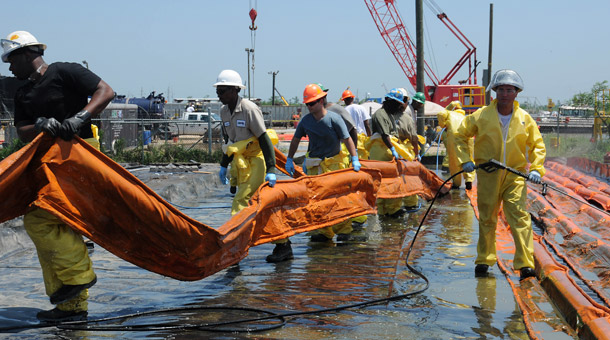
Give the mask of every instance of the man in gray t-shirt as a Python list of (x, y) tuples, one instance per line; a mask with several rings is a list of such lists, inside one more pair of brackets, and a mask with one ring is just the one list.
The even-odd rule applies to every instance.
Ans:
[[(318, 84), (309, 84), (304, 91), (304, 102), (307, 106), (310, 113), (302, 118), (298, 125), (289, 147), (285, 169), (291, 174), (295, 173), (293, 158), (302, 137), (309, 136), (309, 157), (311, 162), (317, 161), (319, 165), (309, 165), (310, 171), (327, 172), (349, 167), (349, 163), (343, 160), (340, 154), (342, 141), (345, 145), (350, 155), (351, 162), (355, 171), (359, 171), (361, 167), (355, 146), (347, 131), (345, 124), (339, 115), (326, 109), (324, 103), (324, 99), (327, 95)], [(342, 234), (347, 236), (352, 231), (351, 220), (347, 220), (331, 227), (322, 228), (312, 235), (311, 240), (315, 242), (324, 242), (332, 239), (335, 234)]]

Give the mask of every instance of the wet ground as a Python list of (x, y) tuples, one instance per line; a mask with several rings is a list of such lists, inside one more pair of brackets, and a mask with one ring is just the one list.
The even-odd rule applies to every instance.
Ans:
[[(305, 233), (291, 238), (295, 260), (274, 264), (266, 263), (265, 258), (273, 250), (273, 245), (267, 244), (251, 248), (249, 255), (238, 264), (200, 281), (183, 282), (150, 273), (118, 258), (97, 246), (91, 255), (99, 282), (90, 289), (89, 320), (143, 312), (184, 307), (190, 310), (136, 318), (109, 323), (118, 326), (150, 324), (161, 325), (169, 321), (180, 325), (263, 316), (258, 312), (194, 309), (213, 306), (261, 309), (279, 314), (330, 308), (412, 292), (425, 287), (425, 282), (406, 267), (404, 258), (427, 206), (425, 201), (421, 211), (395, 219), (370, 216), (363, 228), (354, 232), (353, 239), (345, 242), (311, 243)], [(278, 328), (258, 332), (236, 333), (230, 329), (243, 329), (244, 325), (232, 325), (224, 332), (169, 329), (138, 331), (63, 330), (55, 328), (28, 328), (10, 333), (0, 333), (0, 339), (188, 339), (197, 338), (232, 339), (527, 339), (520, 311), (504, 275), (494, 266), (489, 278), (475, 278), (473, 273), (478, 224), (463, 188), (438, 199), (416, 240), (409, 263), (424, 274), (430, 282), (429, 289), (412, 297), (361, 308), (354, 308), (332, 313), (303, 315), (286, 318), (286, 323)], [(36, 311), (53, 308), (45, 294), (35, 250), (17, 220), (0, 229), (0, 327), (36, 324)], [(136, 172), (154, 189), (191, 216), (211, 226), (219, 226), (229, 219), (231, 197), (228, 186), (217, 185), (215, 165), (202, 169), (201, 173), (180, 175), (152, 174), (145, 169)], [(270, 324), (250, 323), (249, 328), (265, 327)]]

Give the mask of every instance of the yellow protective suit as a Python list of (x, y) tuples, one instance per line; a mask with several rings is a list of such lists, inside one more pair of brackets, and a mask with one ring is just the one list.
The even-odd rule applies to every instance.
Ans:
[[(399, 199), (377, 199), (378, 215), (390, 215), (398, 211), (402, 206), (409, 207), (409, 208), (418, 206), (420, 200), (416, 194)], [(393, 159), (393, 155), (392, 154), (383, 141), (380, 134), (376, 133), (366, 142), (365, 146), (369, 151), (369, 159), (374, 160), (389, 161)], [(412, 145), (408, 139), (401, 142), (396, 136), (390, 136), (390, 140), (399, 155), (403, 158), (410, 161), (415, 160), (415, 154)]]
[[(36, 207), (24, 215), (24, 227), (36, 248), (42, 271), (46, 294), (50, 296), (64, 285), (78, 285), (90, 283), (95, 277), (91, 261), (85, 244), (81, 235), (72, 230), (59, 219), (46, 211)], [(57, 308), (64, 311), (88, 311), (88, 290), (84, 289), (78, 296), (71, 300), (58, 304)], [(99, 150), (99, 140), (90, 137), (87, 142)]]
[[(444, 110), (437, 114), (439, 126), (446, 129), (446, 134), (444, 140), (447, 152), (448, 166), (451, 176), (452, 176), (462, 170), (461, 165), (457, 157), (456, 150), (456, 138), (458, 133), (458, 129), (465, 116), (465, 111), (459, 109), (454, 111)], [(452, 181), (454, 187), (460, 187), (462, 182), (462, 176), (466, 182), (473, 182), (475, 177), (475, 171), (468, 173), (462, 173), (462, 175), (454, 177)], [(472, 156), (474, 145), (474, 139), (470, 138), (468, 141), (468, 147), (470, 155)]]
[[(369, 151), (369, 160), (390, 161), (393, 159), (393, 155), (383, 141), (379, 133), (375, 133), (370, 138), (366, 146)], [(403, 198), (398, 198), (394, 199), (377, 199), (378, 216), (386, 215), (390, 215), (395, 213), (403, 207)], [(400, 155), (404, 151), (407, 155), (406, 148), (400, 147), (400, 149), (396, 147), (398, 143), (392, 143), (392, 144)], [(391, 141), (398, 141), (397, 137), (390, 136)]]
[(369, 153), (365, 145), (368, 142), (369, 138), (366, 134), (362, 133), (358, 134), (358, 143), (357, 150), (359, 159), (363, 159), (365, 160), (369, 159)]
[[(447, 143), (447, 134), (446, 130), (441, 130), (442, 132), (441, 136), (441, 140), (446, 151), (448, 150)], [(449, 166), (449, 157), (447, 153), (444, 158), (443, 156), (443, 161), (441, 165), (441, 168), (448, 168)]]
[[(345, 146), (342, 145), (341, 151), (333, 157), (323, 159), (317, 158), (307, 158), (305, 162), (307, 169), (307, 175), (316, 175), (325, 173), (336, 170), (345, 169), (350, 167), (349, 156)], [(353, 230), (351, 224), (352, 220), (360, 222), (366, 221), (366, 214), (337, 224), (330, 227), (322, 228), (315, 231), (315, 232), (323, 235), (332, 240), (335, 234), (350, 234)]]
[[(529, 171), (536, 170), (542, 177), (545, 173), (544, 164), (546, 152), (544, 143), (536, 123), (526, 111), (520, 109), (518, 102), (514, 102), (512, 116), (505, 137), (503, 134), (497, 110), (497, 100), (493, 100), (491, 104), (464, 118), (458, 130), (457, 154), (461, 165), (471, 160), (468, 145), (468, 139), (475, 136), (474, 161), (476, 165), (495, 159), (516, 170), (526, 172), (528, 158), (531, 163)], [(497, 259), (496, 254), (495, 232), (500, 204), (503, 203), (504, 213), (510, 226), (516, 249), (513, 265), (516, 270), (525, 267), (534, 268), (533, 250), (533, 236), (530, 214), (525, 210), (527, 195), (527, 189), (524, 178), (503, 170), (487, 173), (482, 170), (477, 170), (478, 194), (477, 202), (479, 211), (479, 235), (476, 264), (494, 265)]]
[(602, 128), (602, 121), (601, 117), (597, 116), (594, 119), (593, 131), (593, 135), (592, 138), (593, 142), (596, 142), (603, 139)]
[[(253, 137), (237, 142), (227, 146), (226, 153), (229, 157), (233, 156), (231, 167), (231, 173), (237, 173), (237, 191), (233, 200), (231, 214), (234, 215), (247, 206), (249, 200), (254, 193), (264, 182), (266, 171), (265, 160), (257, 138)], [(274, 130), (270, 129), (266, 131), (273, 145), (277, 144), (279, 140)]]

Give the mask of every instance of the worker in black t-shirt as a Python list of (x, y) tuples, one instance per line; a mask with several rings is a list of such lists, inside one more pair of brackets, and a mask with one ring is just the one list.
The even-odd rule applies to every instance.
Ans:
[[(47, 46), (38, 42), (34, 36), (25, 31), (15, 31), (0, 41), (3, 49), (2, 61), (10, 64), (10, 71), (20, 80), (30, 80), (15, 94), (15, 124), (20, 139), (30, 143), (41, 131), (52, 137), (60, 137), (65, 140), (72, 140), (76, 134), (99, 149), (99, 143), (93, 136), (91, 125), (91, 118), (97, 116), (108, 104), (114, 96), (114, 92), (110, 86), (89, 70), (76, 63), (54, 63), (47, 65), (42, 57)], [(96, 284), (96, 278), (83, 238), (60, 220), (42, 209), (35, 207), (27, 212), (24, 217), (25, 228), (36, 247), (43, 274), (46, 292), (50, 297), (50, 302), (58, 306), (51, 310), (38, 312), (37, 317), (42, 321), (56, 322), (85, 319), (87, 315), (88, 288)]]

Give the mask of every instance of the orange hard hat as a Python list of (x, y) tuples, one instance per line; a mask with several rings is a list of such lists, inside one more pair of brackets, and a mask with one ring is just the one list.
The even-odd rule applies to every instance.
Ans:
[(342, 100), (343, 100), (347, 98), (355, 98), (354, 94), (349, 90), (345, 90), (342, 94), (341, 98), (339, 99)]
[(312, 102), (321, 98), (322, 98), (327, 95), (327, 93), (323, 91), (321, 87), (319, 85), (315, 84), (311, 84), (307, 85), (303, 93), (303, 103), (307, 103)]

